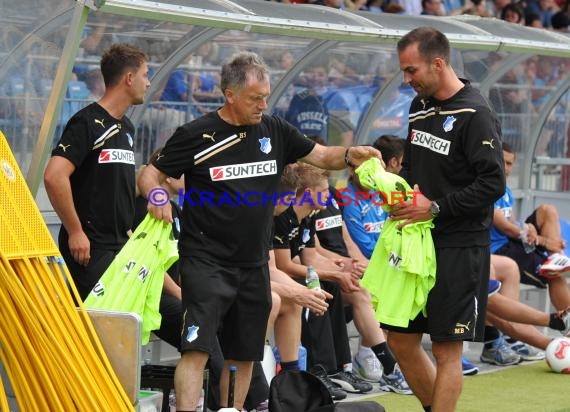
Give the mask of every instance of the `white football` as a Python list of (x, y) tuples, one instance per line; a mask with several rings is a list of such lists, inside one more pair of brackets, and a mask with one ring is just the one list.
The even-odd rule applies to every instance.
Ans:
[(570, 338), (566, 337), (560, 337), (552, 340), (548, 345), (546, 349), (546, 361), (550, 368), (555, 372), (566, 374), (570, 374)]

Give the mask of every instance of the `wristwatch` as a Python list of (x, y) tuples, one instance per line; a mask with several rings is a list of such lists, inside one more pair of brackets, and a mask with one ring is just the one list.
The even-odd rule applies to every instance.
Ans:
[(440, 212), (440, 207), (436, 201), (432, 201), (430, 207), (430, 212), (433, 218), (436, 218)]

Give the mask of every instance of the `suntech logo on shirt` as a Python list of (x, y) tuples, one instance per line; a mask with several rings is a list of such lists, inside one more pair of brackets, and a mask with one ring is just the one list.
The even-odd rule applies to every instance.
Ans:
[(446, 140), (438, 137), (426, 132), (414, 129), (412, 129), (411, 140), (412, 144), (424, 147), (430, 150), (441, 154), (448, 155), (449, 153), (451, 141)]
[(135, 161), (134, 152), (132, 151), (121, 149), (103, 149), (99, 155), (98, 162), (99, 164), (108, 163), (121, 163), (134, 165)]
[(342, 217), (340, 215), (334, 216), (333, 216), (325, 218), (317, 219), (315, 223), (317, 232), (318, 231), (320, 231), (342, 226)]
[(248, 163), (227, 165), (223, 166), (211, 167), (209, 170), (212, 181), (217, 181), (248, 178), (259, 176), (273, 175), (277, 174), (277, 167), (276, 160), (267, 161)]

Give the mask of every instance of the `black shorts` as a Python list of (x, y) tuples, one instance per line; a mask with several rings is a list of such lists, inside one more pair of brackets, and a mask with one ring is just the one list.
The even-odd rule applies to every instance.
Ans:
[(219, 338), (224, 358), (239, 361), (261, 361), (263, 357), (266, 330), (271, 304), (269, 270), (267, 265), (251, 268), (243, 268), (221, 265), (217, 263), (194, 257), (181, 257), (180, 268), (184, 314), (182, 334), (181, 351), (197, 350), (212, 353), (216, 345), (217, 333), (221, 327)]
[(549, 255), (546, 250), (542, 248), (537, 248), (532, 252), (527, 254), (521, 242), (517, 240), (509, 239), (508, 242), (495, 252), (495, 254), (508, 257), (514, 260), (518, 264), (520, 275), (520, 279), (521, 283), (530, 285), (541, 288), (547, 288), (547, 280), (539, 275), (539, 269)]
[(72, 256), (67, 243), (60, 243), (59, 249), (68, 269), (79, 294), (80, 298), (84, 301), (107, 269), (109, 267), (120, 250), (90, 249), (90, 257), (88, 265), (84, 266), (75, 261)]
[(436, 248), (437, 267), (436, 272), (436, 282), (429, 294), (426, 308), (427, 318), (421, 313), (413, 320), (409, 324), (407, 328), (391, 326), (383, 323), (382, 327), (387, 330), (404, 333), (429, 333), (433, 341), (456, 341), (461, 340), (482, 341), (483, 339), (490, 267), (490, 256), (489, 247), (474, 246), (463, 248)]
[[(521, 241), (509, 238), (507, 243), (497, 250), (494, 254), (509, 257), (517, 262), (520, 273), (520, 282), (540, 288), (547, 288), (547, 281), (539, 273), (539, 269), (548, 256), (547, 250), (541, 247), (537, 247), (533, 252), (527, 254), (525, 251)], [(536, 210), (526, 218), (525, 222), (533, 224), (537, 229)]]

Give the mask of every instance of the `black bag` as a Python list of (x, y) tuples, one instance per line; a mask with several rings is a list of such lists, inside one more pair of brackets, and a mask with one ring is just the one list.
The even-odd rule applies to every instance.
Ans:
[(315, 376), (305, 371), (283, 371), (272, 379), (270, 387), (269, 404), (269, 412), (384, 412), (385, 410), (382, 406), (375, 402), (343, 402), (335, 404), (332, 399), (325, 385)]

